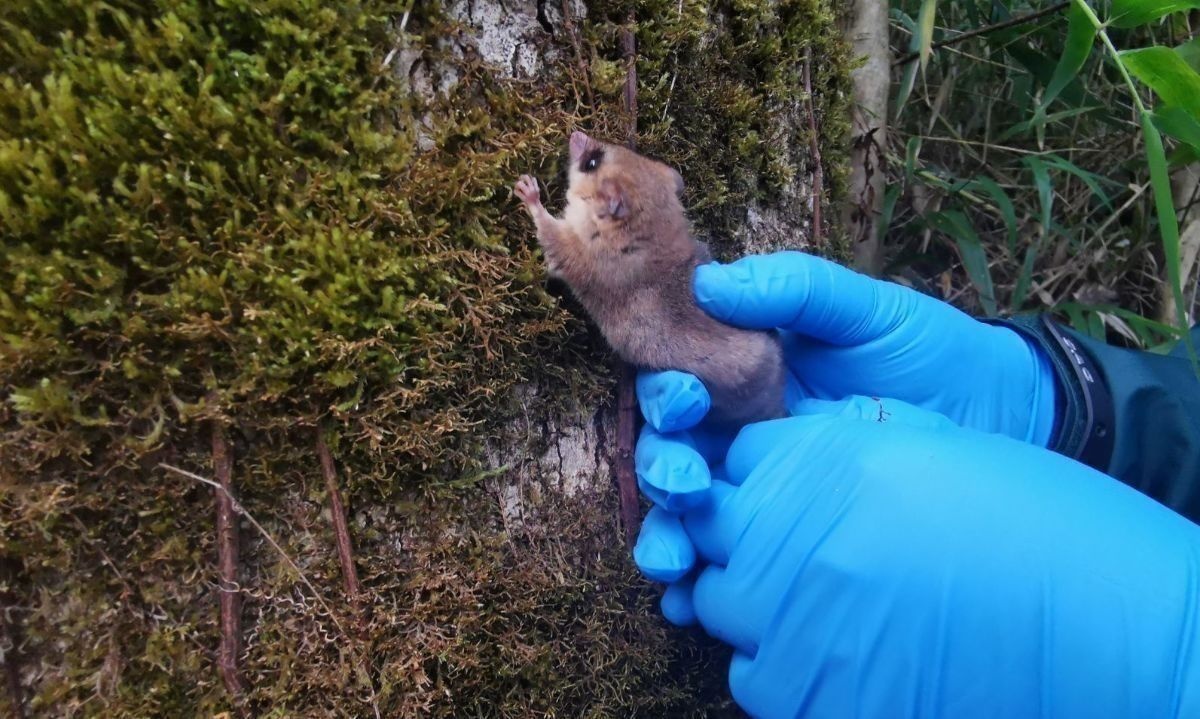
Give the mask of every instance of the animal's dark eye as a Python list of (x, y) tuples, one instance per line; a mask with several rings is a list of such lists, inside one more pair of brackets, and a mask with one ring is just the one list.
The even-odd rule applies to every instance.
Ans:
[(585, 155), (582, 159), (580, 169), (583, 172), (592, 172), (596, 170), (601, 163), (603, 156), (603, 150), (594, 150)]

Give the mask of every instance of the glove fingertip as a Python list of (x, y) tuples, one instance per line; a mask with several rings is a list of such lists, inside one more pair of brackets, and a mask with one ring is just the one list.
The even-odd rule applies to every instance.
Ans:
[(735, 651), (730, 661), (729, 678), (730, 692), (736, 702), (746, 711), (751, 711), (750, 707), (758, 703), (759, 699), (754, 690), (754, 657), (742, 651)]
[(694, 508), (702, 502), (706, 492), (711, 485), (711, 480), (706, 480), (703, 486), (666, 488), (658, 486), (648, 480), (639, 472), (637, 478), (637, 483), (640, 491), (658, 507), (672, 513), (682, 513)]
[(697, 505), (711, 485), (710, 471), (704, 459), (693, 445), (690, 436), (685, 433), (662, 435), (646, 428), (640, 437), (635, 454), (635, 470), (640, 490), (658, 506), (672, 512), (682, 512)]
[(641, 411), (648, 424), (660, 432), (670, 432), (689, 428), (699, 423), (707, 414), (711, 406), (711, 397), (701, 381), (689, 373), (673, 370), (658, 372), (642, 372), (638, 374), (636, 385), (637, 397)]
[(695, 550), (678, 517), (656, 506), (647, 515), (643, 522), (639, 536), (633, 552), (635, 562), (644, 576), (652, 581), (673, 583), (685, 576), (693, 567), (696, 559)]
[(694, 578), (686, 578), (668, 586), (661, 599), (660, 608), (665, 618), (674, 625), (682, 627), (695, 626), (698, 622), (692, 598), (694, 583)]

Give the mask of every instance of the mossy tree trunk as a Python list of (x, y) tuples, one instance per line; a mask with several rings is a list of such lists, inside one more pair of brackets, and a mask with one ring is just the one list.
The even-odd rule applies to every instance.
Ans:
[[(724, 256), (789, 247), (848, 257), (838, 226), (826, 224), (813, 248), (812, 206), (821, 202), (827, 223), (845, 189), (846, 57), (832, 6), (822, 2), (661, 2), (404, 4), (369, 0), (331, 5), (306, 1), (150, 3), (119, 8), (72, 1), (19, 0), (0, 10), (0, 59), (12, 72), (0, 87), (0, 333), (5, 401), (0, 407), (0, 559), (13, 570), (0, 577), (16, 626), (22, 699), (34, 715), (187, 716), (230, 710), (287, 715), (481, 716), (718, 716), (734, 714), (724, 685), (728, 652), (697, 634), (668, 628), (657, 613), (657, 590), (637, 577), (616, 516), (612, 358), (560, 286), (546, 285), (530, 227), (508, 192), (519, 172), (545, 179), (552, 209), (562, 195), (561, 152), (571, 128), (622, 138), (620, 30), (636, 18), (639, 149), (681, 168), (695, 230)], [(224, 427), (241, 519), (236, 588), (220, 581), (212, 489), (160, 465), (211, 476), (211, 427)], [(241, 601), (240, 701), (231, 699), (219, 671), (221, 590), (235, 589)], [(358, 584), (346, 582), (328, 471), (316, 432), (321, 431), (343, 497)], [(813, 127), (823, 159), (823, 198), (811, 194)], [(804, 58), (810, 57), (811, 96), (803, 90)]]

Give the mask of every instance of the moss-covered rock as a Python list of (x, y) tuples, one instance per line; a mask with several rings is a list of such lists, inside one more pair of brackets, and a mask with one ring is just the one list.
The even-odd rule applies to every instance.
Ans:
[[(373, 703), (386, 716), (699, 716), (725, 713), (724, 650), (663, 625), (654, 608), (655, 590), (637, 580), (615, 526), (615, 496), (602, 475), (568, 493), (535, 458), (554, 450), (563, 416), (589, 424), (612, 386), (601, 344), (545, 287), (530, 228), (508, 196), (511, 178), (527, 170), (555, 171), (566, 130), (577, 125), (617, 138), (625, 122), (617, 101), (624, 70), (616, 31), (632, 9), (637, 23), (641, 148), (683, 168), (696, 226), (709, 238), (733, 237), (750, 207), (772, 208), (803, 231), (808, 140), (799, 62), (811, 51), (827, 177), (840, 177), (845, 60), (829, 5), (817, 2), (597, 2), (578, 18), (578, 52), (551, 5), (527, 26), (508, 68), (486, 63), (460, 10), (379, 0), (202, 0), (95, 3), (84, 0), (10, 0), (0, 10), (0, 361), (0, 587), (20, 635), (17, 657), (30, 708), (39, 715), (190, 716), (231, 708), (214, 666), (218, 630), (212, 490), (158, 468), (163, 461), (209, 476), (208, 430), (216, 422), (230, 429), (239, 500), (274, 537), (334, 611), (329, 613), (261, 535), (242, 525), (246, 709), (283, 715), (369, 715)], [(313, 442), (318, 426), (328, 433), (348, 501), (364, 598), (356, 608), (343, 595)], [(516, 495), (527, 514), (518, 521), (504, 511)]]

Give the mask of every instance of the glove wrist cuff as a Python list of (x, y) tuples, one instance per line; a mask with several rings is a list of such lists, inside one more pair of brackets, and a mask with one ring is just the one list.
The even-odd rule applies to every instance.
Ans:
[(1060, 403), (1056, 424), (1048, 448), (1101, 471), (1107, 471), (1112, 455), (1114, 443), (1114, 406), (1111, 393), (1093, 359), (1083, 347), (1046, 315), (1022, 315), (994, 322), (1018, 332), (1049, 360), (1061, 391), (1058, 395)]

